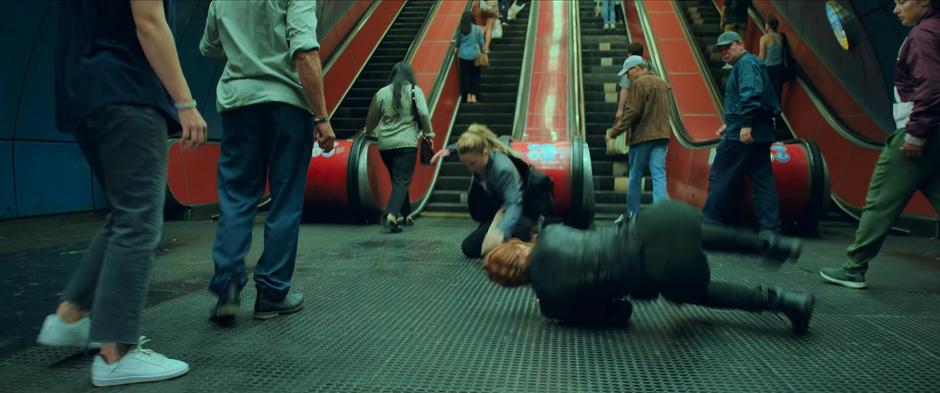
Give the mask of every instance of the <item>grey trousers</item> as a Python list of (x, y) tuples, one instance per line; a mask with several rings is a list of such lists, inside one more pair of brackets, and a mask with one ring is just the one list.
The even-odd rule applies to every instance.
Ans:
[(88, 117), (74, 134), (93, 172), (101, 184), (111, 209), (104, 223), (84, 254), (78, 267), (65, 288), (63, 298), (91, 312), (91, 341), (105, 343), (137, 343), (139, 335), (140, 316), (144, 303), (155, 249), (161, 238), (166, 177), (167, 151), (167, 120), (154, 108), (130, 105), (111, 105), (97, 111)]

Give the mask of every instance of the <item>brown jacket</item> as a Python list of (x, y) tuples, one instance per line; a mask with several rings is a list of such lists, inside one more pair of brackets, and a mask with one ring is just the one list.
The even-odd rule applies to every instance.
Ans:
[(669, 139), (671, 131), (669, 120), (669, 87), (660, 77), (649, 74), (638, 76), (629, 89), (624, 103), (623, 114), (619, 120), (614, 126), (611, 137), (615, 137), (625, 132), (629, 132), (628, 140), (629, 146), (653, 140)]

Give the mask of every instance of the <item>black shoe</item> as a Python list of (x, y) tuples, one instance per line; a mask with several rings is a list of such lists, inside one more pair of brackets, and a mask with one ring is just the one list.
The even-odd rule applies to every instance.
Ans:
[(404, 218), (404, 222), (403, 225), (407, 227), (410, 227), (415, 225), (415, 221), (412, 217), (408, 216)]
[(300, 310), (303, 308), (304, 298), (302, 293), (290, 293), (280, 302), (271, 300), (259, 290), (258, 295), (256, 299), (254, 313), (254, 319), (259, 320), (263, 320), (276, 318), (281, 315), (291, 314)]
[(223, 292), (218, 298), (217, 304), (214, 307), (210, 316), (210, 320), (220, 325), (231, 325), (240, 311), (240, 293), (241, 289), (238, 284), (237, 278), (233, 275)]
[(770, 310), (781, 312), (790, 320), (792, 327), (794, 333), (800, 335), (805, 334), (808, 330), (809, 323), (813, 312), (815, 300), (813, 295), (808, 293), (781, 289), (778, 288), (773, 290)]
[(388, 220), (386, 215), (382, 217), (382, 225), (391, 233), (399, 233), (403, 231), (402, 225), (403, 221), (400, 217), (398, 220)]
[(767, 232), (763, 232), (758, 235), (767, 242), (767, 248), (764, 254), (766, 258), (777, 263), (790, 262), (794, 263), (799, 259), (802, 248), (802, 243), (799, 239), (783, 236), (775, 233)]

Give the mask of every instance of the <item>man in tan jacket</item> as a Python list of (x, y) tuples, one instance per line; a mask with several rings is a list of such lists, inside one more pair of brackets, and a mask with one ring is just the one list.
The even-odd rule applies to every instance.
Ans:
[(618, 75), (627, 75), (633, 83), (628, 93), (622, 109), (623, 114), (614, 126), (611, 133), (606, 136), (608, 141), (625, 132), (629, 132), (627, 140), (630, 146), (629, 159), (629, 175), (627, 205), (627, 213), (630, 217), (639, 211), (642, 179), (645, 168), (649, 167), (653, 182), (653, 203), (667, 199), (665, 162), (670, 132), (670, 127), (668, 115), (669, 105), (669, 89), (665, 81), (649, 72), (649, 65), (639, 56), (629, 56)]

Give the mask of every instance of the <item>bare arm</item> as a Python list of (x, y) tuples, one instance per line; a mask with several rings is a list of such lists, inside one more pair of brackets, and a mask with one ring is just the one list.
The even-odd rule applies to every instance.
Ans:
[(760, 38), (759, 43), (759, 49), (758, 58), (763, 61), (765, 58), (766, 48), (769, 35), (765, 35)]
[[(296, 52), (294, 63), (299, 75), (304, 95), (312, 112), (319, 118), (325, 118), (328, 114), (325, 101), (321, 65), (317, 49)], [(318, 122), (315, 127), (317, 143), (324, 151), (331, 151), (335, 140), (335, 135), (329, 122)]]
[(381, 117), (380, 109), (381, 104), (378, 98), (378, 93), (373, 98), (370, 104), (367, 116), (364, 130), (366, 135), (370, 135), (374, 133), (374, 130), (378, 123)]
[[(132, 0), (130, 4), (139, 42), (148, 61), (164, 87), (176, 103), (184, 104), (192, 102), (193, 98), (181, 68), (175, 42), (165, 17), (165, 12), (162, 1), (152, 1)], [(182, 128), (181, 142), (191, 148), (195, 148), (206, 140), (206, 123), (196, 108), (177, 110)]]

